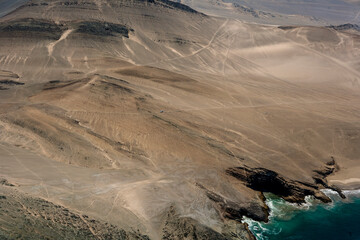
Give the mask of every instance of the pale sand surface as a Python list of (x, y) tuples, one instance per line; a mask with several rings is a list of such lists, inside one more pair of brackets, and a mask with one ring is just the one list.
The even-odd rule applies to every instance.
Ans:
[[(21, 85), (1, 84), (6, 90), (0, 90), (0, 175), (17, 184), (21, 190), (104, 220), (129, 228), (135, 226), (156, 239), (162, 237), (159, 228), (166, 210), (174, 203), (182, 216), (190, 217), (220, 232), (227, 223), (216, 205), (209, 199), (200, 185), (226, 199), (249, 209), (264, 205), (259, 194), (225, 172), (229, 168), (247, 166), (251, 168), (260, 167), (275, 171), (288, 179), (314, 184), (315, 170), (323, 169), (333, 156), (340, 170), (328, 177), (329, 182), (344, 189), (358, 187), (360, 159), (360, 74), (359, 70), (360, 42), (359, 34), (320, 27), (299, 27), (285, 30), (277, 27), (243, 23), (237, 20), (203, 16), (150, 4), (137, 3), (132, 5), (109, 1), (90, 2), (81, 11), (75, 6), (62, 5), (50, 0), (48, 5), (26, 6), (1, 19), (0, 24), (16, 21), (28, 26), (27, 17), (40, 20), (32, 24), (50, 24), (55, 30), (44, 33), (2, 32), (0, 38), (0, 79), (25, 83)], [(77, 32), (82, 21), (90, 21), (90, 26), (103, 30), (103, 21), (133, 29), (126, 37), (114, 32), (115, 36)]]
[(332, 176), (328, 177), (329, 182), (338, 186), (344, 189), (352, 190), (359, 189), (360, 189), (360, 182), (359, 173), (360, 169), (358, 166), (354, 165), (353, 166), (349, 166), (349, 167), (340, 171)]

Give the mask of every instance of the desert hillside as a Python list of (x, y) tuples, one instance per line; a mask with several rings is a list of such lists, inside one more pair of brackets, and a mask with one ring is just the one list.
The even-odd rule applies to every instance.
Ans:
[(266, 24), (272, 24), (281, 25), (285, 23), (295, 25), (309, 25), (316, 26), (337, 25), (345, 23), (360, 24), (360, 0), (315, 0), (311, 1), (303, 0), (275, 0), (271, 1), (267, 0), (177, 0), (195, 9), (213, 16), (222, 16), (228, 18), (233, 18), (248, 22), (252, 22)]
[[(323, 188), (348, 189), (359, 185), (360, 155), (360, 34), (357, 24), (327, 27), (291, 26), (285, 23), (278, 26), (247, 23), (238, 19), (207, 15), (185, 5), (166, 0), (134, 0), (130, 1), (100, 0), (31, 0), (12, 11), (12, 5), (0, 21), (0, 167), (0, 199), (16, 210), (29, 212), (29, 229), (43, 229), (51, 219), (53, 232), (43, 236), (63, 238), (75, 231), (80, 238), (109, 239), (110, 234), (114, 239), (252, 239), (241, 221), (243, 216), (266, 222), (269, 213), (261, 192), (272, 192), (291, 202), (303, 202), (307, 194), (325, 202), (330, 200), (319, 190)], [(0, 228), (0, 236), (11, 239), (15, 236), (30, 237), (11, 228), (17, 220), (13, 223)], [(83, 221), (78, 225), (73, 221), (66, 225), (67, 212)], [(21, 219), (0, 209), (0, 219)], [(61, 233), (62, 227), (70, 231)]]

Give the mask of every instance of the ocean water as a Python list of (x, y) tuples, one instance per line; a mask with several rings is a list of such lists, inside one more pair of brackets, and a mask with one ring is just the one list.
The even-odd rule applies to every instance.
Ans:
[(347, 199), (343, 200), (334, 192), (327, 190), (324, 192), (334, 201), (329, 204), (324, 204), (317, 201), (310, 197), (306, 198), (306, 204), (300, 205), (287, 203), (283, 200), (271, 194), (266, 194), (267, 203), (271, 210), (270, 219), (269, 223), (261, 223), (247, 219), (243, 220), (248, 223), (251, 230), (258, 240), (360, 240), (360, 191), (345, 191)]

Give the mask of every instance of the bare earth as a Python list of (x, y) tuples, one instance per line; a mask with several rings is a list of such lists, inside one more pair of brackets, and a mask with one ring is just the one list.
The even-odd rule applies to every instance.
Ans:
[[(290, 201), (301, 202), (308, 193), (325, 202), (327, 198), (319, 190), (326, 187), (348, 189), (359, 188), (360, 152), (360, 33), (354, 30), (340, 30), (324, 27), (285, 27), (251, 24), (232, 19), (210, 17), (187, 8), (183, 5), (172, 5), (165, 1), (97, 1), (33, 0), (0, 19), (0, 176), (14, 186), (1, 185), (1, 194), (13, 201), (36, 202), (47, 201), (55, 206), (45, 210), (61, 220), (64, 213), (51, 210), (57, 206), (68, 209), (76, 216), (87, 215), (96, 222), (95, 226), (71, 226), (78, 231), (83, 231), (95, 238), (105, 239), (107, 230), (96, 232), (105, 224), (112, 225), (125, 240), (145, 235), (151, 239), (206, 239), (252, 239), (241, 222), (242, 215), (265, 221), (268, 213), (261, 192), (272, 191)], [(11, 227), (0, 224), (0, 234), (10, 237)], [(9, 218), (0, 208), (0, 222)], [(261, 183), (271, 181), (276, 189)]]

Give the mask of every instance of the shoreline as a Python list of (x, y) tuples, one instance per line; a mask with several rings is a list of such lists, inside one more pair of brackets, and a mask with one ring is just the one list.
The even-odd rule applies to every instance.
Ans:
[(332, 185), (334, 185), (338, 187), (343, 191), (352, 190), (360, 190), (360, 178), (349, 178), (345, 179), (329, 179), (328, 182)]
[(335, 201), (339, 201), (340, 200), (346, 202), (346, 200), (350, 197), (354, 196), (359, 195), (359, 199), (360, 197), (360, 188), (355, 188), (357, 189), (346, 189), (342, 190), (342, 192), (346, 197), (345, 199), (339, 198), (339, 194), (335, 191), (331, 189), (323, 189), (322, 192), (333, 200), (331, 201), (334, 202), (334, 200), (334, 199), (330, 197), (336, 196), (337, 199)]
[[(265, 201), (266, 206), (270, 209), (269, 214), (269, 222), (256, 221), (250, 218), (246, 217), (243, 218), (242, 223), (247, 225), (250, 233), (258, 240), (264, 239), (263, 234), (271, 230), (275, 232), (279, 230), (265, 227), (276, 223), (280, 219), (287, 222), (291, 221), (298, 214), (316, 208), (320, 206), (325, 208), (328, 204), (333, 207), (336, 206), (336, 203), (348, 204), (352, 203), (354, 199), (360, 199), (360, 188), (359, 187), (352, 189), (341, 189), (342, 193), (347, 197), (344, 200), (337, 191), (327, 188), (320, 190), (322, 192), (331, 199), (331, 203), (325, 203), (321, 201), (310, 195), (305, 198), (305, 203), (291, 203), (276, 195), (268, 192), (265, 196)], [(279, 233), (282, 231), (280, 229)]]

